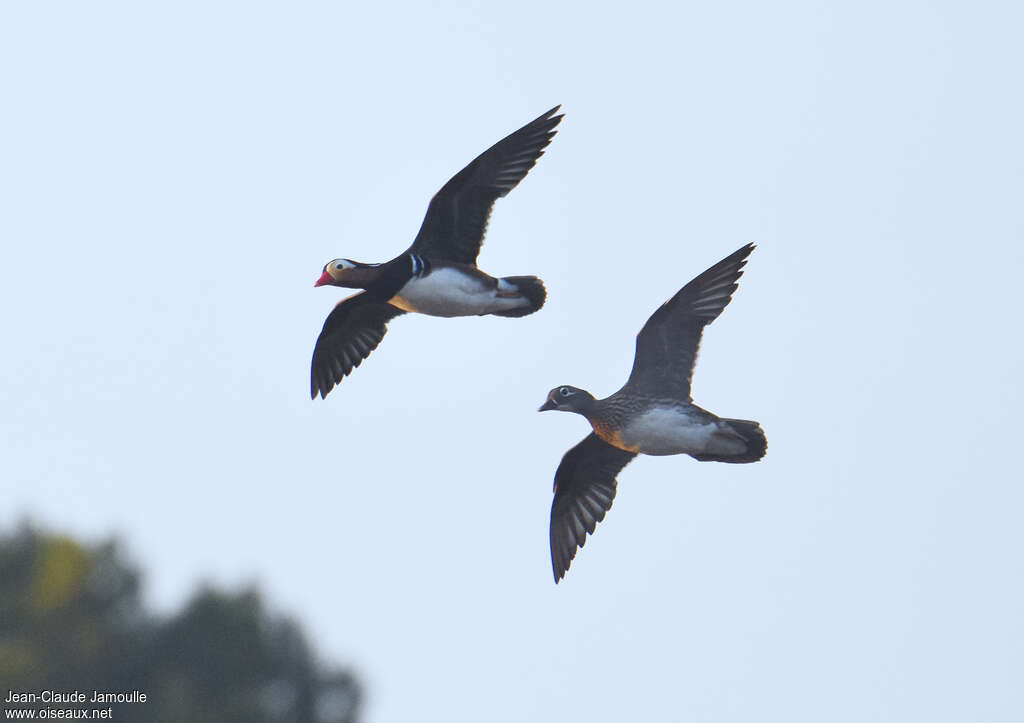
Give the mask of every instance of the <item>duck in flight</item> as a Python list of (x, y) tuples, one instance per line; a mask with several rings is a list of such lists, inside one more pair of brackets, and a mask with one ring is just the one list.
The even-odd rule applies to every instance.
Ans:
[(718, 417), (692, 403), (691, 380), (703, 329), (720, 315), (729, 302), (754, 244), (748, 244), (697, 276), (654, 312), (637, 336), (635, 359), (630, 377), (622, 388), (605, 399), (597, 399), (585, 390), (566, 385), (552, 389), (539, 411), (555, 410), (579, 413), (589, 421), (594, 431), (564, 455), (555, 475), (550, 524), (550, 547), (555, 583), (564, 577), (577, 551), (613, 504), (618, 474), (637, 454), (658, 455), (688, 454), (698, 460), (737, 463), (757, 462), (765, 455), (767, 442), (760, 425), (754, 421)]
[(324, 397), (378, 346), (392, 318), (408, 312), (444, 317), (484, 315), (519, 317), (537, 312), (547, 299), (543, 282), (535, 276), (493, 277), (478, 269), (476, 263), (494, 203), (516, 187), (543, 154), (563, 116), (557, 115), (558, 105), (489, 148), (449, 180), (432, 198), (417, 236), (409, 249), (387, 263), (370, 264), (339, 258), (326, 264), (315, 286), (327, 285), (365, 289), (337, 304), (327, 318), (315, 345), (311, 367), (311, 398)]

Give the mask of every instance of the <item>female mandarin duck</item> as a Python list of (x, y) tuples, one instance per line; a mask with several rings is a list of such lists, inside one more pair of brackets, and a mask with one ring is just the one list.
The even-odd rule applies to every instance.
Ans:
[(555, 114), (561, 106), (557, 106), (489, 148), (449, 180), (432, 198), (420, 229), (411, 247), (393, 260), (376, 265), (336, 258), (327, 264), (315, 286), (329, 285), (365, 289), (341, 301), (328, 316), (314, 348), (311, 369), (311, 398), (324, 397), (378, 346), (392, 318), (407, 312), (444, 317), (483, 315), (518, 317), (534, 313), (542, 307), (547, 296), (543, 282), (535, 276), (492, 277), (477, 268), (476, 262), (494, 203), (516, 187), (543, 154), (563, 116)]
[(589, 421), (594, 431), (563, 456), (555, 476), (550, 525), (551, 558), (556, 583), (565, 575), (574, 557), (610, 507), (616, 492), (616, 476), (637, 454), (658, 455), (688, 454), (700, 461), (747, 463), (759, 461), (766, 453), (767, 440), (758, 422), (718, 417), (692, 403), (691, 380), (703, 329), (718, 317), (729, 302), (754, 244), (748, 244), (693, 279), (652, 315), (637, 336), (634, 364), (628, 382), (618, 391), (604, 399), (596, 399), (587, 391), (567, 385), (552, 389), (539, 411), (556, 410), (579, 413)]

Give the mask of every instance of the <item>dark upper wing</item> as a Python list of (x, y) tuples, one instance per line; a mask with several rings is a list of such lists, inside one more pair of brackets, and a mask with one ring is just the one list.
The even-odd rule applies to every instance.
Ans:
[(611, 506), (616, 492), (616, 476), (637, 454), (616, 448), (592, 433), (565, 454), (556, 472), (550, 526), (550, 545), (554, 577), (556, 584), (566, 573), (578, 549), (585, 544), (587, 534), (593, 532)]
[(731, 299), (748, 256), (756, 246), (748, 243), (692, 280), (654, 312), (637, 336), (636, 353), (632, 372), (624, 388), (641, 395), (664, 397), (685, 401), (690, 401), (691, 380), (703, 329), (720, 315)]
[(326, 320), (316, 343), (311, 363), (311, 398), (315, 399), (318, 393), (323, 398), (377, 347), (387, 330), (386, 324), (393, 318), (406, 312), (381, 300), (378, 295), (363, 292), (347, 298), (337, 304)]
[(418, 234), (409, 251), (433, 258), (468, 264), (475, 264), (494, 202), (509, 193), (526, 175), (543, 153), (563, 116), (554, 114), (561, 106), (557, 106), (492, 146), (453, 177), (432, 198)]

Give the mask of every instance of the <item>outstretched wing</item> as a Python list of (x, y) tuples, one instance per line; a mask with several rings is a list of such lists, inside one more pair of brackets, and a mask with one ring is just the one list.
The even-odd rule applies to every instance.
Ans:
[(636, 351), (633, 368), (624, 390), (640, 395), (690, 401), (692, 373), (696, 360), (703, 329), (720, 315), (730, 301), (748, 256), (756, 246), (748, 243), (692, 280), (654, 312), (637, 336)]
[(577, 552), (585, 543), (587, 534), (592, 534), (611, 506), (616, 492), (616, 476), (637, 454), (613, 447), (592, 433), (565, 454), (556, 472), (550, 526), (550, 543), (553, 571), (556, 584), (566, 573)]
[(432, 198), (418, 234), (409, 251), (432, 258), (475, 265), (494, 203), (497, 199), (506, 195), (523, 179), (542, 154), (556, 132), (555, 128), (564, 116), (554, 114), (561, 106), (557, 106), (492, 146), (449, 180)]
[(363, 292), (340, 301), (328, 316), (314, 348), (311, 367), (311, 398), (315, 399), (318, 394), (323, 398), (372, 352), (378, 345), (387, 331), (387, 321), (406, 312), (381, 300), (377, 295)]

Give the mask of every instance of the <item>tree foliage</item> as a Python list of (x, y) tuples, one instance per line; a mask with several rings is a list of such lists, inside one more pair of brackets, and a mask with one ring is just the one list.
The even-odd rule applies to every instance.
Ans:
[(289, 618), (268, 613), (256, 589), (230, 593), (207, 587), (197, 590), (182, 610), (166, 618), (145, 611), (140, 598), (140, 573), (125, 561), (115, 540), (91, 546), (24, 526), (12, 535), (0, 538), (0, 677), (5, 689), (18, 692), (61, 691), (144, 692), (147, 702), (113, 704), (115, 721), (198, 721), (252, 723), (356, 723), (362, 691), (352, 673), (319, 665), (298, 625)]

